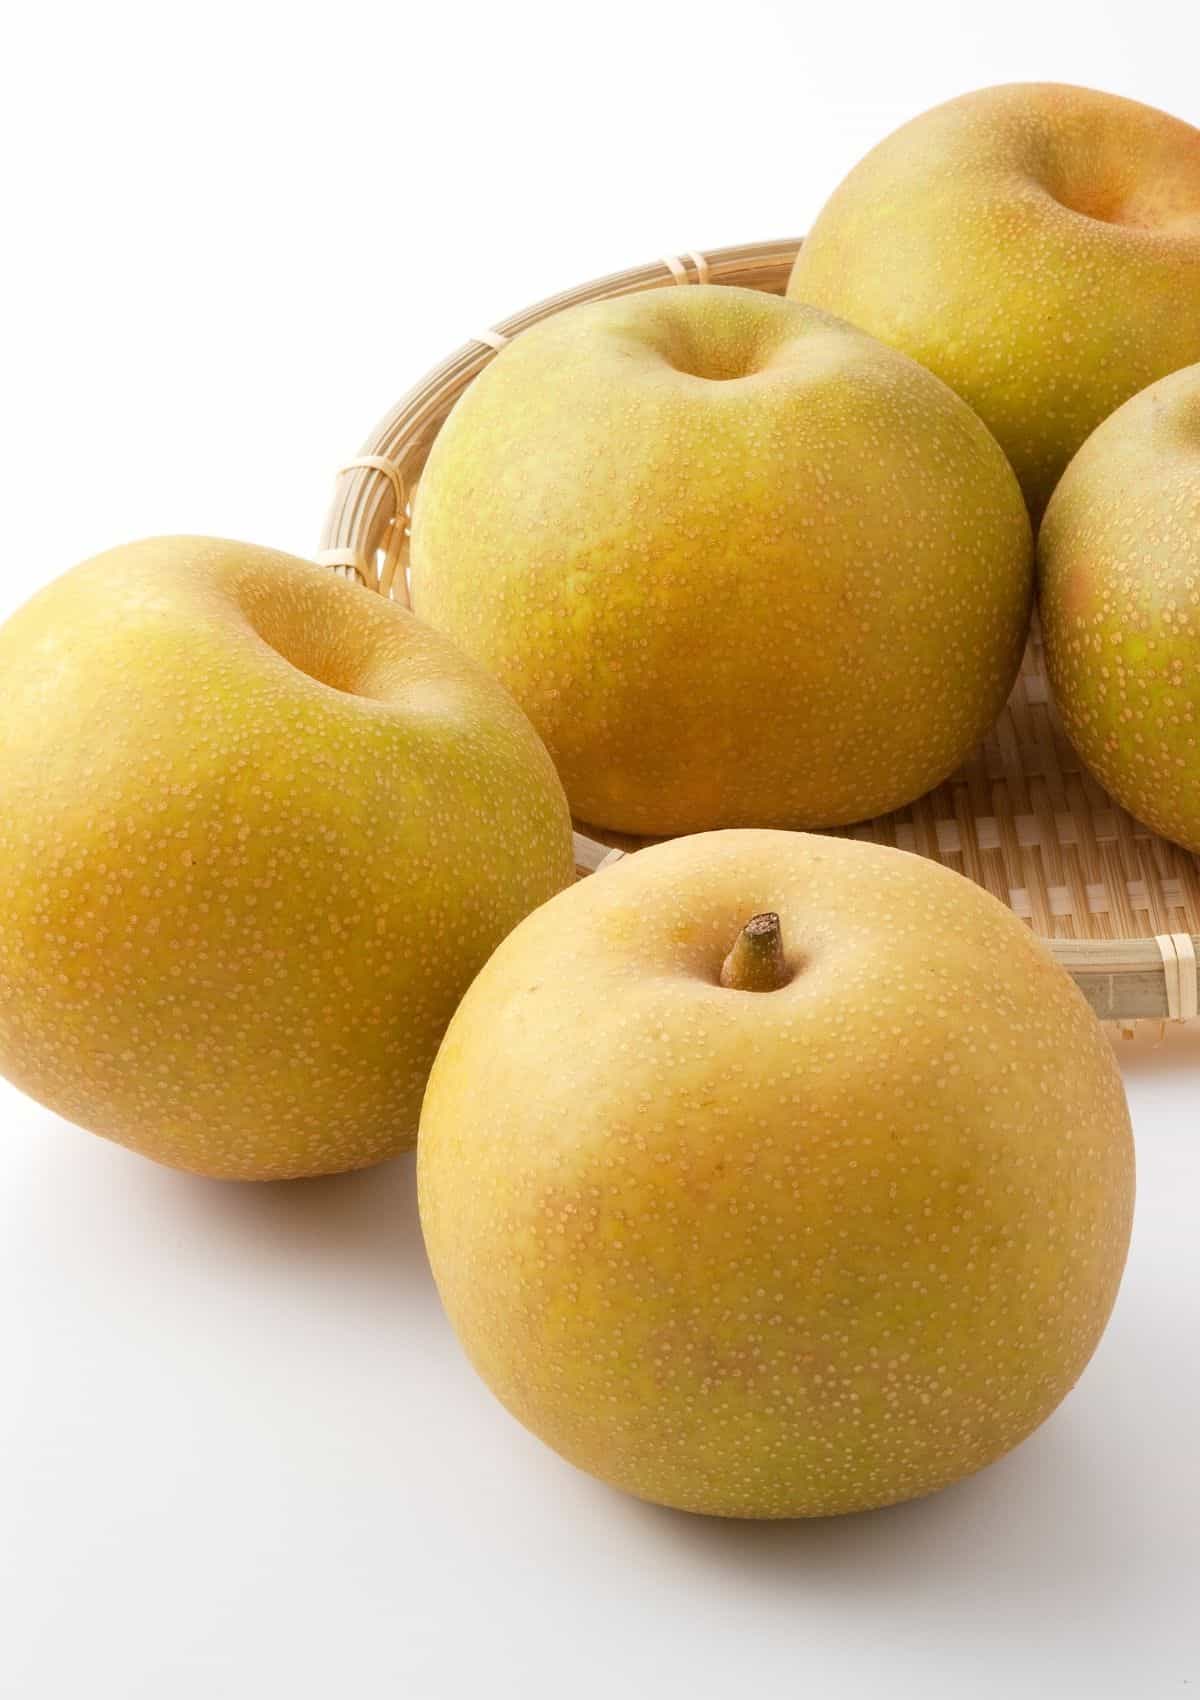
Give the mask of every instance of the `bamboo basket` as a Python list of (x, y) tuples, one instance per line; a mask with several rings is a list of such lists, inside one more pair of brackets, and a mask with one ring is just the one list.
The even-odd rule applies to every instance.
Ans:
[[(1084, 991), (1097, 1014), (1128, 1029), (1138, 1018), (1184, 1021), (1197, 1019), (1197, 960), (1200, 955), (1200, 858), (1156, 836), (1120, 808), (1084, 769), (1065, 738), (1049, 692), (1039, 636), (1034, 628), (1016, 685), (1001, 717), (974, 756), (944, 784), (906, 808), (837, 833), (915, 851), (974, 879), (1026, 920)], [(408, 528), (413, 495), (432, 442), (459, 396), (502, 346), (531, 325), (569, 306), (644, 290), (713, 282), (783, 294), (800, 242), (794, 239), (687, 254), (611, 275), (556, 295), (480, 333), (427, 374), (374, 429), (360, 454), (339, 473), (317, 560), (382, 594), (407, 603)], [(601, 834), (577, 822), (576, 861), (581, 876), (638, 847), (638, 841)]]

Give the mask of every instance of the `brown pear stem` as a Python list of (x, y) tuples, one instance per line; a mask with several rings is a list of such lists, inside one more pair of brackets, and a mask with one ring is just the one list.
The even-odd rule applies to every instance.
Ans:
[(788, 983), (792, 977), (785, 960), (779, 915), (773, 911), (754, 915), (743, 927), (722, 965), (720, 976), (721, 987), (743, 991), (764, 992), (776, 990)]

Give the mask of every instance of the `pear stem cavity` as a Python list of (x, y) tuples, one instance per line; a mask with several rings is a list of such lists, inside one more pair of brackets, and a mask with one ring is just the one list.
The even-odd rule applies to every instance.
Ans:
[(745, 924), (723, 962), (720, 974), (721, 987), (742, 991), (765, 992), (777, 990), (790, 982), (792, 976), (785, 959), (779, 915), (774, 912), (764, 912), (754, 916)]

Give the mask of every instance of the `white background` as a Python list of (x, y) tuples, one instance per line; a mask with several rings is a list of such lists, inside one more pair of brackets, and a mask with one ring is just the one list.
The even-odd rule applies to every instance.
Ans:
[[(7, 1700), (337, 1700), (658, 1696), (1169, 1696), (1200, 1688), (1200, 1235), (1200, 1033), (1122, 1047), (1139, 1146), (1140, 1198), (1133, 1254), (1115, 1319), (1092, 1367), (1061, 1413), (1011, 1459), (933, 1501), (864, 1518), (800, 1526), (721, 1525), (642, 1508), (577, 1475), (514, 1426), (469, 1374), (437, 1309), (419, 1241), (410, 1159), (345, 1180), (246, 1189), (171, 1174), (78, 1132), (0, 1086), (0, 1694)], [(471, 333), (561, 286), (659, 254), (802, 231), (838, 177), (868, 145), (907, 116), (974, 85), (1036, 76), (1106, 86), (1199, 120), (1200, 19), (1183, 3), (834, 4), (635, 0), (290, 6), (117, 4), (21, 8), (6, 24), (0, 92), (5, 248), (2, 613), (78, 558), (139, 534), (195, 529), (312, 552), (334, 469), (411, 380)]]

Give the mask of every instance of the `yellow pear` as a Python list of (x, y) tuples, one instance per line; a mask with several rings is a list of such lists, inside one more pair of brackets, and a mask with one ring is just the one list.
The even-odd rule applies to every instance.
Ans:
[(0, 1069), (25, 1091), (68, 1118), (163, 1162), (214, 1176), (254, 1179), (321, 1174), (370, 1164), (411, 1144), (428, 1068), (455, 1004), (494, 946), (529, 911), (573, 877), (569, 819), (558, 778), (529, 724), (495, 682), (404, 610), (301, 560), (244, 544), (183, 536), (145, 541), (96, 557), (48, 586), (0, 629)]
[(795, 263), (788, 294), (839, 314), (927, 365), (966, 399), (995, 434), (1017, 471), (1032, 512), (1038, 517), (1071, 456), (1095, 427), (1129, 396), (1170, 371), (1200, 359), (1200, 131), (1160, 111), (1108, 94), (1060, 84), (1013, 84), (967, 94), (920, 116), (885, 139), (852, 170), (821, 211)]
[(915, 363), (822, 313), (753, 291), (707, 286), (661, 290), (572, 308), (518, 336), (467, 390), (436, 440), (416, 496), (412, 544), (412, 604), (502, 680), (529, 714), (554, 757), (576, 816), (603, 828), (663, 836), (728, 825), (829, 826), (870, 816), (910, 801), (942, 779), (969, 753), (1002, 706), (1021, 658), (1032, 591), (1032, 544), (1017, 484), (998, 447), (964, 403)]
[(514, 930), (476, 980), (452, 1021), (429, 1079), (417, 1155), (420, 1214), (436, 1281), (451, 1321), (480, 1375), (515, 1416), (574, 1464), (640, 1497), (691, 1511), (743, 1517), (810, 1516), (855, 1511), (927, 1494), (997, 1459), (1053, 1412), (1092, 1356), (1117, 1292), (1130, 1232), (1135, 1173), (1128, 1115), (1110, 1044), (1083, 997), (1011, 911), (964, 878), (927, 860), (872, 844), (761, 830), (699, 835), (640, 852), (553, 899)]
[(1068, 467), (1047, 510), (1038, 541), (1041, 610), (1048, 667), (1067, 731), (1084, 761), (1124, 807), (1164, 835), (1200, 854), (1200, 364), (1162, 379), (1127, 402), (1095, 431)]

